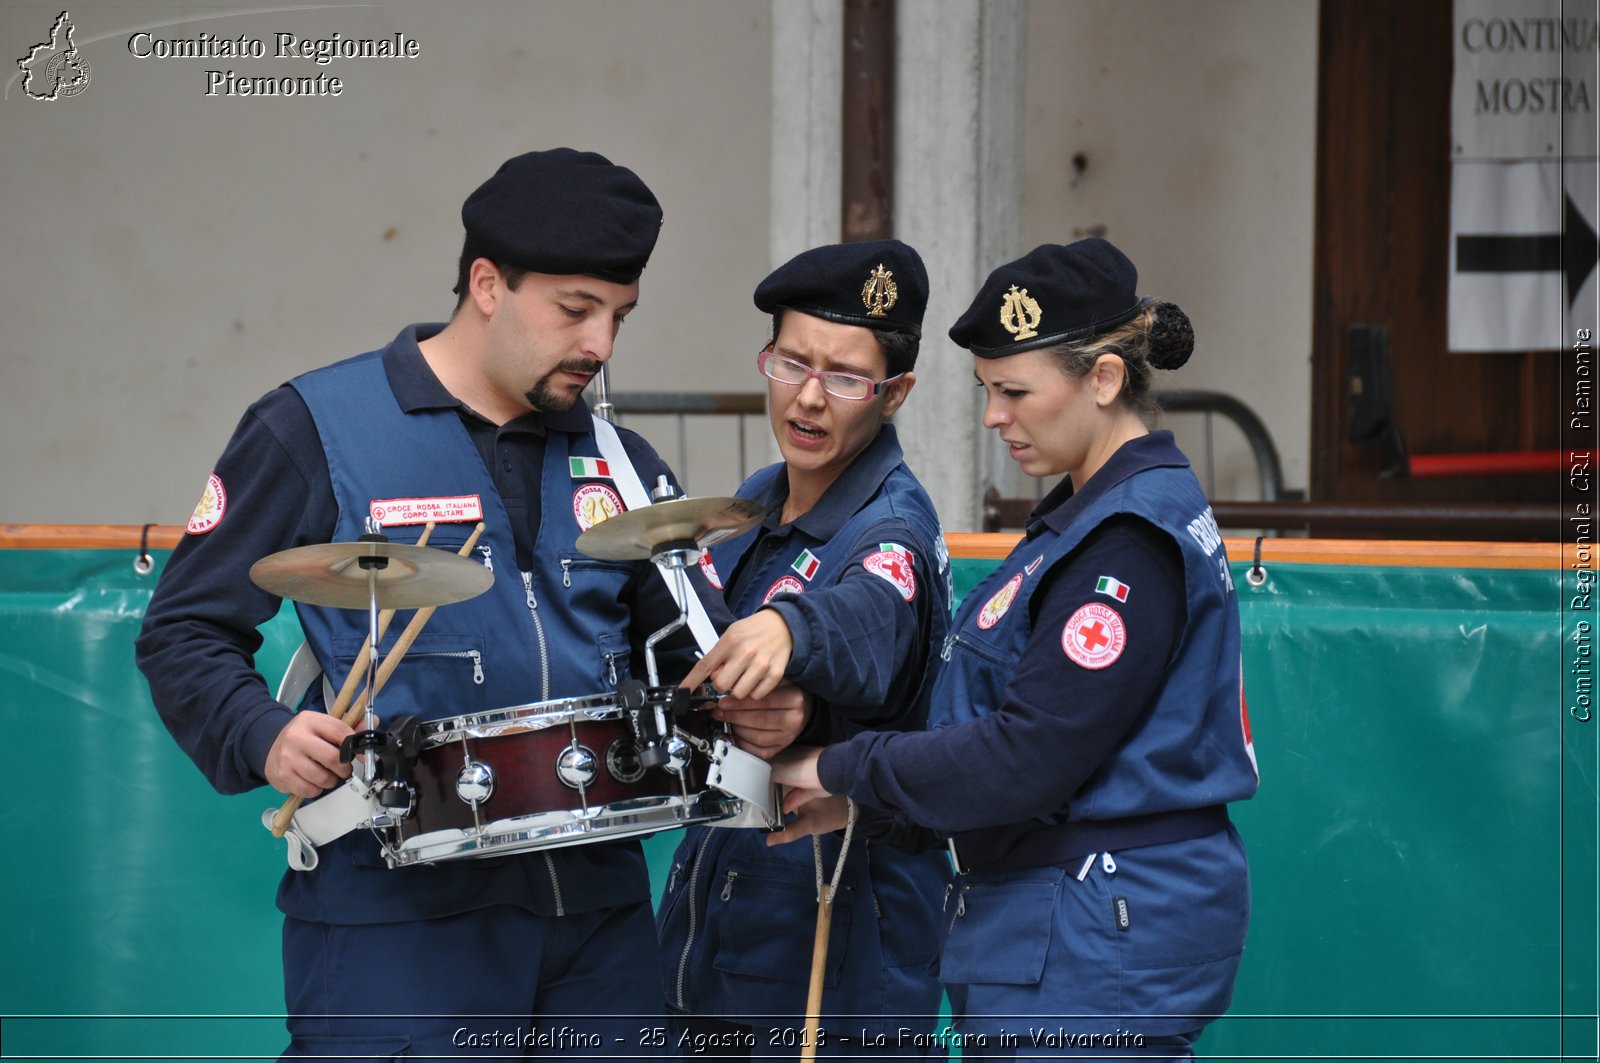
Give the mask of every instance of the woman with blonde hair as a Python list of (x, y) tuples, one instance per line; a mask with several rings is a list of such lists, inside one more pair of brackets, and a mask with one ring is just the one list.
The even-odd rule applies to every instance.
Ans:
[(969, 351), (986, 401), (984, 417), (1029, 476), (1067, 476), (1036, 508), (1016, 549), (962, 603), (943, 648), (944, 666), (929, 696), (929, 731), (862, 734), (836, 745), (784, 754), (774, 772), (800, 816), (774, 843), (840, 825), (840, 794), (859, 802), (866, 817), (901, 836), (947, 839), (960, 874), (944, 906), (946, 933), (939, 962), (964, 1056), (1052, 1055), (1187, 1058), (1202, 1027), (1228, 1007), (1248, 921), (1249, 879), (1243, 846), (1229, 822), (1226, 804), (1253, 796), (1258, 778), (1243, 700), (1237, 601), (1221, 539), (1201, 487), (1170, 433), (1146, 428), (1152, 370), (1180, 367), (1194, 348), (1189, 320), (1178, 307), (1137, 296), (1134, 264), (1104, 239), (1042, 247), (995, 270), (949, 335)]

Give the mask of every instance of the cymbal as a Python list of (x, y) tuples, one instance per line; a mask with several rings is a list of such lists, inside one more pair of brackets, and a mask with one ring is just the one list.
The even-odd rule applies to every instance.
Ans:
[(376, 572), (377, 605), (385, 609), (437, 606), (469, 599), (487, 590), (493, 582), (493, 573), (480, 563), (443, 550), (398, 543), (356, 541), (309, 545), (277, 552), (259, 560), (250, 569), (249, 576), (257, 586), (279, 596), (312, 605), (357, 609), (368, 609), (371, 599), (367, 570), (358, 563), (361, 558), (387, 558), (387, 565)]
[(622, 513), (596, 524), (580, 535), (576, 543), (579, 550), (588, 556), (603, 560), (641, 560), (650, 558), (666, 544), (692, 542), (702, 549), (747, 531), (761, 520), (765, 511), (759, 503), (736, 497), (697, 497), (670, 500)]

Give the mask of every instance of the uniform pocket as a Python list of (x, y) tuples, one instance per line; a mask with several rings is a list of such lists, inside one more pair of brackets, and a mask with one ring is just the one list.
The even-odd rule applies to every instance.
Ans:
[(602, 681), (612, 688), (631, 677), (630, 659), (631, 655), (631, 643), (628, 633), (619, 631), (603, 633), (597, 637), (597, 647), (601, 663)]
[[(818, 909), (814, 879), (787, 878), (767, 868), (756, 869), (731, 865), (720, 880), (711, 884), (710, 916), (719, 936), (713, 965), (722, 972), (802, 985), (808, 984)], [(836, 987), (846, 956), (855, 892), (843, 883), (833, 905), (824, 986)]]
[(940, 980), (947, 983), (1035, 985), (1041, 981), (1053, 933), (1061, 877), (960, 883), (951, 901), (956, 910), (940, 956)]
[[(485, 656), (483, 638), (456, 633), (423, 631), (404, 655), (389, 680), (378, 693), (377, 710), (381, 721), (390, 721), (401, 715), (416, 715), (426, 720), (483, 712), (486, 669), (494, 666)], [(333, 640), (339, 682), (347, 674), (355, 659), (368, 653), (367, 643), (361, 638), (344, 637)], [(380, 646), (379, 661), (383, 661), (400, 633), (392, 629)]]
[[(1117, 871), (1103, 879), (1115, 907), (1119, 903), (1124, 928), (1117, 931), (1125, 969), (1156, 969), (1207, 963), (1237, 956), (1242, 951), (1249, 918), (1250, 898), (1248, 874), (1242, 849), (1229, 830), (1201, 838), (1134, 849), (1115, 854)], [(1115, 909), (1107, 909), (1107, 919), (1119, 919)]]

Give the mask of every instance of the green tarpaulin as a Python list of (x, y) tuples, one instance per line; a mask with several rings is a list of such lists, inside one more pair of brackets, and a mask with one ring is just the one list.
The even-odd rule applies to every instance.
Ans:
[[(1596, 726), (1568, 714), (1574, 679), (1564, 659), (1561, 573), (1539, 570), (1364, 568), (1275, 563), (1258, 589), (1234, 566), (1243, 609), (1246, 685), (1263, 784), (1257, 799), (1234, 809), (1254, 874), (1254, 915), (1233, 1011), (1199, 1045), (1208, 1058), (1594, 1058), (1596, 979)], [(0, 697), (9, 752), (0, 933), (0, 1052), (5, 1057), (273, 1058), (284, 1044), (275, 889), (285, 852), (258, 824), (274, 795), (216, 796), (163, 730), (133, 663), (132, 642), (155, 578), (136, 575), (123, 551), (0, 550)], [(259, 665), (274, 682), (298, 636), (288, 615), (273, 625)], [(969, 587), (992, 563), (958, 560), (958, 586)], [(648, 841), (658, 870), (676, 842), (669, 833)]]

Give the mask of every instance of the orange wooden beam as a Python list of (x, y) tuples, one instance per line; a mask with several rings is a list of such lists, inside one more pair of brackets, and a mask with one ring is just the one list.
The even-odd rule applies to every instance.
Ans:
[[(1262, 539), (1262, 560), (1310, 564), (1476, 568), (1564, 568), (1570, 563), (1589, 570), (1600, 566), (1580, 558), (1573, 544), (1434, 541), (1422, 540), (1345, 540), (1278, 537)], [(138, 549), (145, 525), (82, 525), (0, 524), (0, 549)], [(948, 533), (945, 538), (953, 557), (996, 560), (1005, 557), (1021, 536), (1015, 533)], [(185, 533), (182, 526), (150, 525), (147, 544), (153, 549), (171, 549)], [(1225, 538), (1226, 547), (1233, 562), (1248, 561), (1254, 556), (1255, 539)]]

